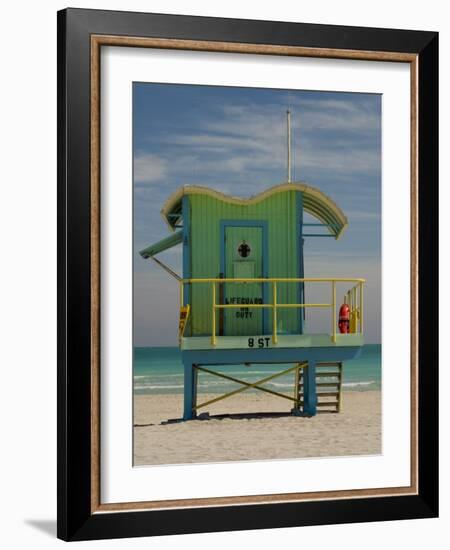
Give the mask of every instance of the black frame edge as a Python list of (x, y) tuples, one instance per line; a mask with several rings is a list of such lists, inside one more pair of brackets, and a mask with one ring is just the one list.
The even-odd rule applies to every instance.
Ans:
[[(64, 540), (82, 540), (267, 528), (438, 517), (438, 409), (437, 396), (438, 334), (436, 330), (438, 318), (438, 217), (437, 213), (438, 195), (438, 34), (434, 32), (364, 28), (122, 12), (70, 8), (58, 12), (58, 262), (58, 507), (57, 536)], [(92, 33), (211, 40), (407, 52), (419, 54), (419, 221), (419, 332), (419, 365), (428, 364), (427, 369), (419, 369), (419, 441), (419, 496), (407, 496), (252, 505), (90, 514), (90, 438), (85, 436), (90, 427), (90, 314), (89, 184), (89, 122), (89, 38)], [(396, 42), (400, 35), (403, 41), (401, 49)]]
[(181, 534), (266, 529), (334, 524), (365, 523), (375, 521), (389, 521), (437, 517), (436, 514), (420, 496), (400, 496), (396, 497), (349, 499), (339, 501), (321, 501), (290, 503), (198, 508), (171, 510), (102, 513), (91, 516), (69, 540), (77, 541), (116, 538), (128, 538), (146, 536), (157, 536)]
[[(58, 258), (58, 369), (57, 377), (58, 392), (58, 438), (57, 536), (64, 540), (71, 540), (79, 529), (91, 516), (90, 502), (91, 484), (90, 455), (90, 395), (91, 391), (90, 368), (90, 132), (90, 92), (89, 33), (73, 16), (73, 9), (59, 11), (57, 15), (58, 77)], [(79, 62), (79, 51), (84, 49), (87, 56), (84, 63)]]
[[(80, 8), (66, 8), (66, 12), (72, 24), (85, 31), (97, 34), (110, 34), (122, 36), (169, 38), (263, 44), (285, 45), (328, 48), (410, 53), (417, 53), (425, 48), (437, 33), (433, 31), (422, 31), (399, 29), (273, 21), (171, 14), (90, 9)], [(374, 40), (379, 42), (378, 48), (373, 47)]]
[(438, 163), (439, 159), (438, 140), (439, 123), (438, 112), (439, 91), (438, 86), (438, 32), (433, 37), (419, 55), (419, 86), (418, 119), (419, 146), (418, 163), (419, 179), (418, 192), (419, 243), (419, 412), (418, 426), (419, 430), (419, 493), (437, 518), (439, 509), (438, 487), (439, 463), (439, 429), (438, 354), (439, 350), (438, 343), (439, 300), (438, 295), (438, 245), (439, 241), (438, 226), (439, 213), (438, 206)]
[(66, 363), (65, 359), (66, 349), (65, 343), (66, 337), (66, 260), (66, 233), (65, 229), (66, 209), (66, 168), (65, 164), (66, 150), (65, 91), (66, 65), (65, 52), (66, 14), (64, 11), (57, 14), (57, 149), (57, 267), (57, 315), (58, 319), (57, 328), (57, 431), (58, 435), (57, 450), (57, 537), (67, 541), (67, 491), (66, 478), (67, 452), (65, 442), (67, 432), (66, 425), (65, 392), (66, 382)]

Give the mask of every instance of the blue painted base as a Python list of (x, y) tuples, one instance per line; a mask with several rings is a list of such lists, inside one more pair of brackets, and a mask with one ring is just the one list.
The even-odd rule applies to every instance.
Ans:
[(316, 364), (323, 362), (340, 362), (358, 357), (361, 351), (361, 347), (331, 347), (289, 348), (206, 350), (182, 350), (182, 359), (184, 366), (184, 420), (194, 419), (196, 415), (193, 408), (196, 402), (197, 380), (194, 365), (205, 366), (253, 363), (298, 363), (304, 361), (308, 361), (308, 367), (304, 373), (304, 404), (302, 412), (298, 411), (292, 413), (304, 416), (314, 416), (317, 412), (316, 373)]

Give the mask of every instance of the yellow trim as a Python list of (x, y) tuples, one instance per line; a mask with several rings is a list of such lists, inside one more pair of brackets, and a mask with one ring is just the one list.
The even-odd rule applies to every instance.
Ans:
[(179, 283), (210, 283), (214, 282), (223, 283), (227, 282), (232, 283), (249, 282), (253, 283), (264, 282), (335, 282), (365, 283), (367, 279), (361, 278), (283, 278), (278, 278), (199, 278), (181, 279)]
[(360, 292), (359, 296), (360, 304), (361, 315), (360, 316), (360, 325), (359, 330), (362, 335), (363, 333), (363, 313), (362, 315), (363, 309), (363, 284), (360, 283), (359, 288)]
[(272, 333), (272, 340), (274, 344), (277, 344), (278, 340), (277, 335), (277, 290), (276, 281), (273, 281), (273, 301), (272, 305), (273, 309), (272, 316), (272, 322), (273, 326)]
[(363, 289), (364, 280), (355, 280), (356, 284), (349, 290), (347, 292), (344, 297), (344, 303), (348, 304), (350, 309), (350, 333), (358, 333), (363, 334), (364, 327), (363, 318), (363, 304), (364, 300), (363, 297), (364, 287)]
[[(174, 229), (168, 218), (177, 203), (180, 202), (184, 195), (206, 195), (222, 201), (237, 205), (247, 205), (257, 203), (277, 193), (291, 191), (300, 191), (304, 193), (304, 197), (303, 206), (304, 210), (318, 219), (324, 224), (337, 223), (340, 227), (332, 229), (328, 228), (337, 240), (345, 230), (348, 225), (348, 221), (342, 210), (338, 207), (336, 203), (321, 191), (314, 187), (304, 183), (299, 182), (297, 183), (284, 183), (271, 187), (256, 195), (246, 198), (234, 197), (204, 186), (192, 185), (182, 186), (169, 196), (161, 210), (161, 214), (164, 220), (173, 231)], [(323, 207), (320, 210), (317, 206)], [(311, 201), (311, 206), (307, 203)]]
[(336, 343), (336, 282), (332, 280), (332, 305), (331, 303), (332, 311), (332, 339), (333, 343)]
[(212, 345), (215, 346), (216, 344), (216, 283), (212, 283), (212, 305), (213, 303), (212, 310)]
[[(331, 307), (333, 304), (323, 303), (300, 304), (294, 303), (290, 304), (284, 303), (285, 304), (276, 303), (275, 307), (274, 304), (250, 304), (249, 307), (256, 308), (272, 308), (276, 307), (278, 309), (281, 308), (294, 308), (315, 307)], [(216, 304), (217, 309), (237, 308), (241, 308), (244, 306), (241, 304), (236, 305), (234, 304)]]

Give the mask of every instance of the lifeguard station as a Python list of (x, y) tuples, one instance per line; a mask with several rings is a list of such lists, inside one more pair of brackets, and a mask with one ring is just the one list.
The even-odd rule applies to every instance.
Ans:
[[(198, 412), (213, 403), (252, 388), (292, 401), (292, 414), (312, 417), (318, 411), (339, 412), (341, 405), (342, 377), (342, 362), (357, 357), (363, 344), (363, 295), (364, 279), (342, 278), (304, 278), (304, 243), (307, 238), (326, 235), (336, 239), (340, 238), (348, 224), (345, 215), (333, 201), (318, 189), (304, 183), (291, 182), (288, 168), (288, 182), (268, 189), (250, 198), (231, 197), (209, 188), (197, 186), (182, 186), (168, 198), (161, 212), (173, 234), (140, 252), (144, 258), (151, 258), (180, 280), (180, 313), (179, 338), (184, 368), (184, 420), (195, 418)], [(240, 364), (252, 366), (259, 363), (287, 364), (279, 372), (256, 382), (250, 383), (214, 370), (214, 366)], [(240, 388), (203, 403), (197, 401), (197, 372), (206, 372), (240, 384)], [(158, 253), (178, 244), (183, 246), (183, 273), (181, 278), (155, 257)], [(324, 308), (330, 311), (329, 326), (320, 334), (307, 334), (307, 308)], [(294, 391), (289, 395), (264, 387), (264, 383), (290, 372), (294, 373)], [(319, 284), (324, 298), (316, 303), (308, 303), (305, 296), (305, 284)], [(336, 287), (346, 286), (339, 325)], [(304, 212), (313, 215), (315, 223), (304, 223)]]

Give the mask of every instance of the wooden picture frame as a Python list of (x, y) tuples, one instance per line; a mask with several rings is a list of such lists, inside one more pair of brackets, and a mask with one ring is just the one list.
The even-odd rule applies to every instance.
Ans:
[[(67, 9), (58, 13), (58, 538), (76, 540), (265, 528), (432, 517), (438, 515), (438, 292), (437, 288), (438, 232), (438, 34), (433, 32), (365, 28), (76, 9)], [(390, 61), (409, 64), (411, 69), (411, 464), (411, 487), (213, 498), (181, 501), (157, 501), (137, 503), (102, 504), (100, 500), (100, 349), (100, 109), (100, 49), (108, 45), (144, 48), (156, 48), (326, 58)]]

